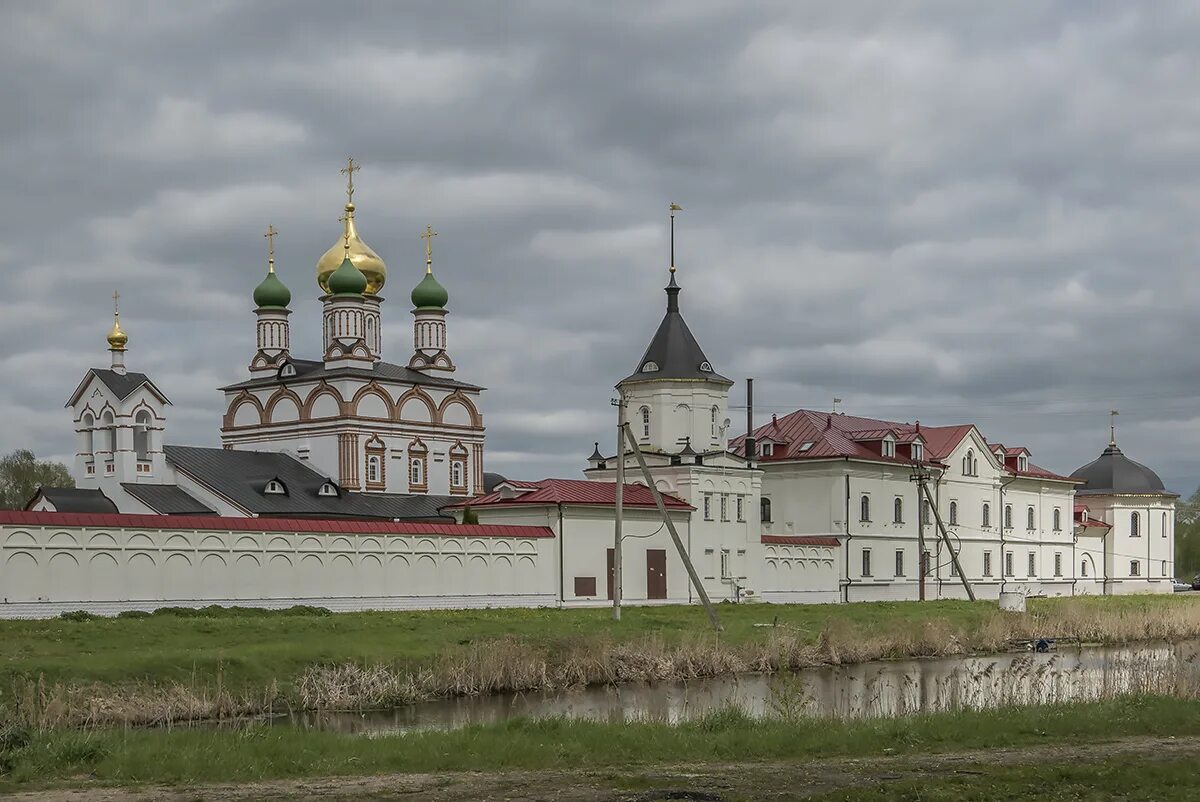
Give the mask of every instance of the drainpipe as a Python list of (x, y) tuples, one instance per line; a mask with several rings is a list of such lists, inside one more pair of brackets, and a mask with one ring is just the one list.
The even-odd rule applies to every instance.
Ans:
[(845, 575), (845, 582), (843, 590), (843, 601), (849, 604), (849, 590), (852, 582), (850, 568), (851, 563), (850, 548), (850, 542), (852, 538), (849, 525), (851, 492), (850, 481), (848, 470), (848, 460), (846, 460), (847, 466), (847, 472), (845, 476), (845, 500), (844, 525), (845, 533), (843, 570)]
[(558, 513), (559, 553), (560, 595), (560, 607), (565, 607), (565, 562), (564, 558), (565, 546), (565, 539), (564, 520), (563, 503), (557, 503)]
[[(1000, 593), (1005, 592), (1008, 578), (1006, 569), (1007, 565), (1005, 546), (1005, 534), (1007, 526), (1007, 519), (1004, 501), (1005, 488), (1017, 479), (1015, 475), (1006, 480), (1002, 480), (999, 489), (999, 507), (998, 511), (1000, 520), (1000, 544), (1001, 548), (1000, 563), (1001, 578)], [(1014, 560), (1014, 574), (1015, 572), (1015, 558)]]

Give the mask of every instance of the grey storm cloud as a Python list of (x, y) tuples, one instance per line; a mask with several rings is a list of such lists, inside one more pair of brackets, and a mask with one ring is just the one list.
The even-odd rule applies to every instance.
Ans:
[(168, 440), (215, 445), (223, 399), (214, 389), (243, 375), (253, 340), (250, 293), (265, 268), (264, 226), (277, 226), (280, 273), (293, 291), (295, 351), (315, 353), (320, 328), (314, 262), (338, 236), (345, 156), (361, 161), (356, 198), (361, 234), (388, 263), (385, 356), (402, 361), (410, 344), (407, 292), (422, 274), (421, 228), (435, 225), (438, 275), (451, 293), (450, 346), (464, 378), (487, 386), (488, 468), (517, 476), (576, 475), (594, 440), (612, 440), (611, 384), (631, 370), (662, 314), (667, 255), (666, 204), (681, 202), (678, 245), (683, 311), (722, 374), (756, 379), (759, 418), (843, 398), (844, 411), (931, 423), (977, 422), (991, 439), (1030, 447), (1040, 465), (1069, 472), (1104, 446), (1109, 408), (1121, 409), (1121, 445), (1183, 493), (1200, 483), (1200, 354), (1191, 342), (1200, 298), (1200, 99), (1200, 11), (1193, 2), (974, 4), (951, 2), (742, 3), (709, 1), (546, 3), (6, 3), (0, 21), (0, 267), (4, 280), (0, 452), (20, 446), (65, 459), (74, 443), (63, 404), (86, 367), (102, 363), (112, 290), (120, 289), (131, 366), (151, 374), (172, 400)]

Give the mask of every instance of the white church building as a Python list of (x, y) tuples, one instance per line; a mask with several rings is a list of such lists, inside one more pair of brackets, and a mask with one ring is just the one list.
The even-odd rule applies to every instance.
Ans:
[[(169, 401), (163, 388), (125, 364), (129, 340), (115, 308), (107, 366), (89, 369), (67, 401), (76, 434), (75, 488), (42, 488), (24, 511), (0, 511), (0, 617), (36, 617), (82, 608), (106, 614), (169, 605), (321, 605), (335, 610), (604, 604), (613, 597), (616, 474), (625, 460), (622, 596), (629, 604), (693, 603), (698, 598), (630, 449), (606, 457), (597, 443), (581, 478), (517, 481), (486, 473), (482, 388), (459, 378), (448, 343), (448, 293), (433, 275), (432, 229), (426, 228), (425, 273), (410, 294), (414, 349), (395, 364), (381, 353), (386, 265), (358, 234), (351, 161), (342, 236), (317, 262), (323, 352), (308, 360), (291, 353), (291, 294), (275, 270), (274, 230), (269, 227), (267, 274), (253, 292), (255, 325), (247, 379), (225, 386), (220, 449), (168, 444)], [(731, 379), (719, 374), (683, 318), (672, 246), (665, 314), (633, 371), (615, 384), (640, 452), (707, 595), (715, 600), (828, 603), (915, 598), (934, 598), (961, 598), (964, 577), (982, 599), (1013, 591), (1035, 596), (1171, 592), (1175, 498), (1151, 470), (1125, 457), (1113, 440), (1100, 458), (1066, 477), (1034, 465), (1029, 449), (990, 442), (974, 425), (930, 426), (801, 409), (735, 436), (728, 416)], [(936, 506), (921, 504), (913, 471), (926, 475)], [(949, 544), (937, 535), (937, 518), (945, 523)]]

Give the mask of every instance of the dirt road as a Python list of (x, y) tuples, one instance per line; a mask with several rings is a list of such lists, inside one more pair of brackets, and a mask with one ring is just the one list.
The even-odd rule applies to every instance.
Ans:
[(1057, 744), (1013, 749), (790, 762), (760, 762), (620, 768), (595, 771), (521, 771), (494, 773), (411, 774), (273, 781), (247, 784), (180, 787), (105, 788), (91, 787), (22, 793), (9, 797), (18, 802), (192, 802), (242, 802), (246, 800), (303, 800), (307, 802), (329, 802), (353, 800), (418, 800), (432, 802), (455, 802), (505, 800), (509, 802), (648, 802), (671, 799), (704, 802), (731, 802), (735, 800), (794, 800), (813, 795), (923, 777), (971, 774), (981, 766), (1107, 761), (1200, 759), (1200, 738), (1136, 738), (1089, 744)]

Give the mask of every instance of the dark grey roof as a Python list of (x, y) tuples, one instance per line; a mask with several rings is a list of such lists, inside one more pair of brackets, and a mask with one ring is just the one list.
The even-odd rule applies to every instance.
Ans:
[(606, 458), (601, 454), (599, 450), (599, 446), (598, 442), (595, 442), (594, 450), (591, 455), (586, 459), (589, 461), (604, 461)]
[[(667, 311), (634, 373), (621, 380), (618, 384), (669, 379), (701, 380), (731, 385), (732, 381), (716, 373), (689, 329), (679, 310), (678, 297), (680, 290), (672, 273), (669, 285), (665, 289), (667, 296)], [(645, 366), (652, 361), (658, 370), (644, 371)]]
[(145, 374), (134, 372), (119, 373), (110, 369), (91, 368), (85, 376), (67, 404), (68, 407), (75, 402), (87, 381), (87, 375), (94, 375), (111, 391), (121, 400), (126, 399), (142, 385), (147, 385), (166, 403), (170, 403), (168, 399)]
[(114, 502), (110, 499), (99, 489), (87, 489), (56, 487), (44, 487), (40, 488), (31, 500), (27, 503), (26, 508), (32, 506), (39, 497), (44, 497), (59, 512), (86, 513), (117, 513), (118, 509)]
[(328, 369), (322, 361), (294, 359), (289, 361), (296, 369), (296, 376), (280, 377), (274, 375), (253, 378), (222, 387), (221, 390), (228, 390), (304, 382), (320, 379), (351, 378), (372, 378), (402, 382), (407, 384), (431, 386), (470, 390), (480, 390), (485, 388), (441, 376), (435, 376), (403, 366), (382, 361), (375, 364), (373, 369), (350, 367)]
[(1161, 480), (1155, 472), (1146, 466), (1129, 459), (1114, 443), (1110, 443), (1098, 459), (1079, 468), (1071, 474), (1072, 478), (1084, 480), (1087, 484), (1076, 489), (1076, 495), (1128, 494), (1175, 495), (1166, 491)]
[(508, 480), (501, 474), (492, 472), (484, 472), (483, 476), (484, 482), (484, 488), (485, 494), (493, 492), (498, 485)]
[(215, 514), (214, 510), (201, 502), (176, 485), (156, 484), (122, 483), (122, 487), (127, 493), (159, 514), (168, 515), (200, 515)]
[[(283, 452), (250, 451), (166, 445), (164, 449), (166, 458), (174, 467), (220, 496), (253, 514), (266, 517), (301, 517), (422, 520), (441, 517), (438, 508), (462, 499), (457, 497), (392, 494), (370, 494), (341, 491), (339, 496), (321, 496), (317, 493), (326, 482), (332, 481), (309, 464)], [(265, 494), (265, 484), (274, 478), (286, 487), (286, 494)]]

